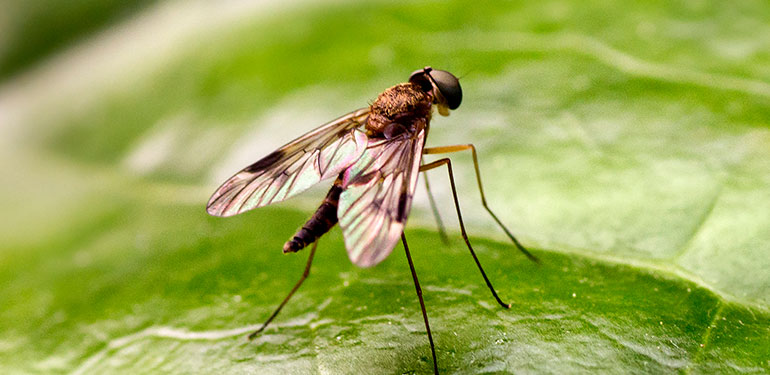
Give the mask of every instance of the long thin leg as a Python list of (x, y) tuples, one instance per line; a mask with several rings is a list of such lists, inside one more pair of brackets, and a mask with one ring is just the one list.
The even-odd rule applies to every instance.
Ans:
[(438, 370), (435, 349), (433, 340), (427, 315), (422, 295), (422, 290), (420, 286), (410, 253), (408, 247), (406, 239), (404, 234), (402, 233), (401, 237), (404, 247), (406, 256), (409, 264), (413, 279), (417, 295), (419, 300), (430, 345), (432, 353), (434, 368), (434, 373), (438, 375)]
[(303, 274), (299, 280), (277, 308), (271, 315), (263, 324), (260, 328), (250, 334), (248, 337), (249, 340), (252, 340), (264, 330), (278, 314), (284, 306), (298, 289), (307, 277), (309, 274), (311, 266), (317, 246), (318, 241), (314, 242), (309, 255)]
[(451, 160), (448, 158), (445, 158), (426, 164), (420, 167), (420, 171), (422, 172), (442, 166), (442, 165), (446, 165), (448, 170), (450, 183), (452, 190), (455, 205), (462, 236), (477, 266), (493, 296), (502, 307), (507, 308), (511, 307), (511, 303), (505, 303), (500, 299), (488, 278), (473, 249), (467, 235), (462, 217), (456, 190), (451, 164)]
[(480, 170), (475, 146), (472, 144), (466, 144), (464, 145), (458, 145), (426, 148), (423, 150), (423, 154), (433, 154), (459, 152), (460, 151), (471, 150), (477, 182), (483, 206), (494, 220), (503, 230), (509, 238), (521, 252), (531, 260), (537, 263), (540, 263), (539, 259), (528, 251), (515, 237), (488, 206), (486, 200), (480, 175)]
[(448, 244), (449, 240), (442, 220), (439, 212), (433, 195), (430, 186), (429, 180), (427, 174), (424, 174), (424, 181), (429, 200), (430, 205), (433, 212), (434, 217), (437, 223), (439, 234), (441, 239), (444, 244)]

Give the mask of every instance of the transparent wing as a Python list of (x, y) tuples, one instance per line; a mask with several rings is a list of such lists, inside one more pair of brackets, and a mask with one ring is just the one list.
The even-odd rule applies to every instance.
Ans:
[(402, 232), (409, 213), (417, 179), (425, 134), (424, 130), (413, 136), (405, 135), (389, 140), (371, 140), (368, 147), (359, 160), (345, 171), (338, 209), (338, 216), (350, 260), (358, 266), (367, 267), (377, 264), (388, 256), (398, 241)]
[(335, 177), (359, 158), (366, 148), (368, 139), (364, 133), (355, 129), (365, 123), (370, 109), (365, 108), (350, 113), (320, 127), (298, 138), (237, 173), (216, 190), (207, 204), (207, 213), (216, 216), (232, 216), (254, 208), (267, 205), (284, 200), (301, 192), (324, 179)]

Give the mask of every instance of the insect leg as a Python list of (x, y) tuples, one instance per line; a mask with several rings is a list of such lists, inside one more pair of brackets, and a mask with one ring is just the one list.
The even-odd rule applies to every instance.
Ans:
[(480, 170), (475, 146), (472, 144), (467, 144), (463, 145), (458, 145), (426, 148), (423, 150), (423, 154), (431, 154), (448, 153), (471, 150), (477, 182), (483, 206), (494, 220), (502, 229), (519, 250), (529, 259), (536, 263), (540, 263), (539, 259), (528, 251), (516, 238), (499, 219), (488, 206), (485, 196), (480, 175)]
[(406, 256), (409, 264), (413, 279), (417, 295), (419, 300), (426, 329), (431, 348), (433, 360), (434, 368), (434, 373), (437, 375), (438, 371), (435, 349), (427, 315), (422, 295), (422, 289), (421, 289), (408, 247), (405, 235), (402, 233), (401, 237), (404, 247)]
[(301, 277), (289, 293), (284, 299), (278, 307), (271, 315), (263, 324), (259, 329), (251, 333), (248, 337), (249, 340), (252, 340), (264, 330), (278, 314), (284, 306), (289, 300), (305, 280), (309, 274), (311, 266), (317, 246), (318, 242), (319, 241), (315, 241), (312, 247), (303, 273)]
[(436, 205), (434, 197), (430, 188), (429, 180), (427, 174), (423, 174), (424, 181), (429, 200), (430, 205), (433, 212), (434, 217), (437, 223), (439, 234), (441, 239), (444, 244), (448, 244), (449, 240), (442, 220), (439, 212)]
[(445, 158), (426, 164), (420, 167), (420, 171), (422, 172), (442, 166), (446, 164), (448, 172), (457, 214), (462, 236), (489, 289), (494, 297), (501, 306), (505, 308), (510, 308), (511, 304), (504, 303), (497, 294), (493, 286), (489, 280), (469, 241), (463, 222), (455, 185), (451, 164), (451, 160), (448, 158)]

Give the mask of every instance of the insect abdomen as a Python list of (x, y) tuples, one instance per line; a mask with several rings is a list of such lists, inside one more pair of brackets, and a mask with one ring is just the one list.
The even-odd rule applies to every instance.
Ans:
[(339, 198), (342, 191), (341, 180), (338, 178), (334, 183), (324, 200), (317, 210), (303, 226), (291, 239), (284, 244), (283, 253), (292, 252), (296, 252), (315, 242), (319, 237), (329, 231), (338, 221), (337, 210)]

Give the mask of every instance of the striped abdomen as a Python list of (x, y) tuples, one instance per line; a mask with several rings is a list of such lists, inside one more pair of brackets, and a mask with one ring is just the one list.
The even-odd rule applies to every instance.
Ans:
[(283, 247), (283, 253), (296, 252), (315, 242), (319, 237), (329, 231), (338, 221), (337, 210), (339, 198), (342, 191), (342, 180), (338, 178), (334, 183), (321, 205), (311, 217)]

